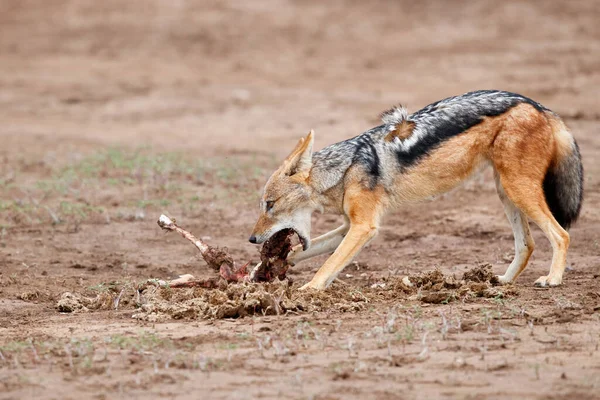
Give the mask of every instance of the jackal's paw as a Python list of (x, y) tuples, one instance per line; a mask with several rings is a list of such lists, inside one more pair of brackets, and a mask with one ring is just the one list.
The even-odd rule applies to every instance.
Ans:
[(509, 284), (513, 282), (512, 279), (511, 279), (505, 275), (497, 275), (496, 278), (497, 278), (499, 283), (502, 284)]
[(323, 285), (318, 284), (314, 283), (311, 281), (299, 288), (299, 290), (304, 291), (311, 289), (314, 290), (321, 290), (325, 289), (325, 286)]
[(539, 287), (554, 287), (558, 286), (562, 284), (562, 278), (560, 277), (553, 277), (549, 275), (545, 276), (542, 276), (539, 278), (534, 282), (534, 286)]

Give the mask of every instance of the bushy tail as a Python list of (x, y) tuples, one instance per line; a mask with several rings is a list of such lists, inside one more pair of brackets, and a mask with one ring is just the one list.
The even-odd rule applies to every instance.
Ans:
[[(583, 197), (583, 167), (579, 148), (576, 142), (566, 130), (562, 130), (562, 132), (555, 132), (555, 135), (570, 135), (569, 145), (570, 149), (561, 149), (567, 154), (550, 166), (546, 174), (543, 184), (543, 188), (547, 203), (554, 217), (557, 221), (564, 229), (568, 229), (577, 219), (580, 213)], [(558, 140), (559, 145), (565, 142)]]

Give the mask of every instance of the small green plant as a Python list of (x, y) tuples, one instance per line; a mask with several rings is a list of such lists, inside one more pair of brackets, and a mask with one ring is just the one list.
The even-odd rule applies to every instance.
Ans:
[[(264, 181), (266, 169), (257, 165), (257, 156), (243, 158), (217, 157), (200, 159), (177, 152), (157, 152), (148, 147), (133, 149), (110, 147), (88, 154), (70, 156), (42, 167), (17, 186), (0, 184), (0, 224), (11, 227), (15, 225), (48, 223), (53, 224), (110, 223), (111, 217), (122, 220), (135, 221), (142, 219), (137, 217), (139, 210), (159, 212), (166, 207), (178, 206), (178, 211), (187, 216), (195, 215), (202, 207), (202, 203), (211, 203), (211, 207), (228, 207), (255, 198)], [(13, 171), (10, 176), (15, 176), (21, 171)]]
[(415, 334), (415, 326), (411, 324), (407, 324), (403, 326), (403, 327), (400, 331), (396, 333), (396, 340), (401, 342), (405, 344), (410, 344), (414, 340)]
[(108, 345), (121, 349), (125, 349), (141, 351), (151, 350), (159, 348), (165, 348), (169, 349), (175, 347), (170, 339), (163, 338), (153, 333), (144, 331), (135, 336), (131, 336), (116, 334), (105, 338), (104, 342)]

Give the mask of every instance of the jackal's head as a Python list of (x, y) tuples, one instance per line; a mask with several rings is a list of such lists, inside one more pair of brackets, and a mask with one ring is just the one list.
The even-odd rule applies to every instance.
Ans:
[(269, 179), (266, 183), (260, 203), (260, 215), (249, 239), (250, 243), (263, 243), (280, 230), (291, 228), (296, 231), (305, 251), (310, 245), (311, 214), (315, 210), (311, 200), (312, 194), (312, 189), (308, 182), (309, 175), (312, 164), (313, 130), (306, 137), (301, 139), (291, 153)]

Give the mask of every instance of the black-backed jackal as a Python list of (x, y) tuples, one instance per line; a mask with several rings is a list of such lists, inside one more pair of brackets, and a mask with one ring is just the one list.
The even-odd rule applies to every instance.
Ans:
[[(554, 286), (562, 284), (570, 235), (565, 231), (579, 216), (583, 195), (583, 170), (578, 146), (559, 116), (531, 99), (510, 92), (483, 90), (445, 99), (432, 104), (410, 115), (401, 106), (382, 113), (383, 124), (355, 137), (313, 153), (313, 131), (301, 139), (293, 151), (267, 182), (260, 204), (261, 213), (250, 237), (251, 243), (261, 243), (283, 228), (293, 228), (302, 242), (287, 257), (293, 263), (328, 252), (334, 252), (304, 288), (325, 289), (360, 250), (376, 236), (382, 216), (391, 208), (430, 198), (449, 191), (487, 163), (493, 167), (497, 190), (514, 233), (515, 257), (500, 281), (512, 283), (525, 268), (534, 248), (534, 242), (530, 233), (528, 219), (536, 223), (552, 244), (553, 256), (549, 274), (534, 281), (537, 286)], [(334, 230), (310, 241), (311, 214), (315, 211), (343, 214), (346, 223)]]

